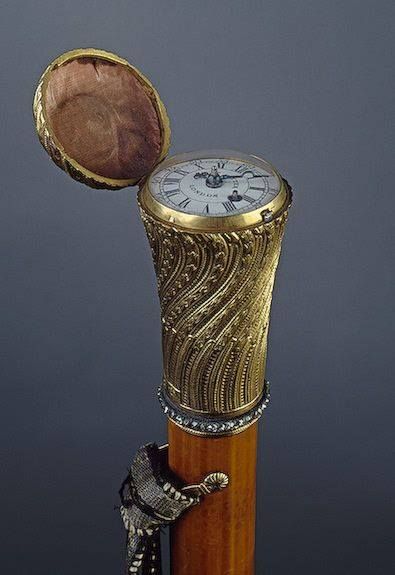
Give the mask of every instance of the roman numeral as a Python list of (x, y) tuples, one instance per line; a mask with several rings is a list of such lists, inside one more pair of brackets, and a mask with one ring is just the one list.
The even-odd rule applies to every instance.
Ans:
[(242, 173), (248, 169), (246, 165), (244, 164), (240, 165), (235, 171), (237, 172)]
[(179, 183), (180, 181), (180, 179), (178, 178), (167, 177), (164, 183), (167, 184), (172, 184)]
[(187, 198), (183, 200), (182, 201), (182, 202), (177, 205), (182, 208), (186, 208), (189, 204), (191, 200)]
[(189, 172), (186, 171), (180, 168), (176, 168), (175, 170), (174, 168), (174, 172), (175, 172), (183, 176), (188, 175)]
[(223, 202), (223, 206), (224, 206), (226, 211), (229, 212), (230, 212), (236, 209), (236, 207), (233, 202), (229, 201), (225, 202)]
[(206, 204), (205, 209), (204, 207), (203, 213), (209, 214), (209, 204)]
[(242, 196), (244, 200), (245, 200), (249, 203), (251, 204), (256, 202), (256, 199), (253, 198), (245, 194)]
[(253, 186), (250, 186), (249, 189), (251, 190), (255, 190), (264, 191), (265, 189), (264, 187), (260, 187), (256, 186), (257, 187)]
[(171, 197), (180, 193), (180, 189), (178, 188), (170, 190), (165, 190), (165, 192), (164, 192), (167, 197)]
[(225, 165), (226, 165), (227, 161), (218, 161), (217, 164), (217, 168), (222, 169), (224, 169)]

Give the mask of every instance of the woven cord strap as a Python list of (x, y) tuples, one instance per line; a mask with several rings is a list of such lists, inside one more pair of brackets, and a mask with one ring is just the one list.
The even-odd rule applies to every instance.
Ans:
[(220, 489), (225, 488), (228, 484), (228, 478), (223, 472), (214, 472), (207, 476), (200, 485), (183, 486), (177, 477), (169, 471), (167, 464), (167, 447), (159, 448), (156, 444), (152, 443), (140, 448), (136, 453), (129, 472), (120, 489), (121, 506), (120, 511), (123, 522), (127, 531), (126, 554), (126, 572), (139, 575), (161, 575), (160, 529), (173, 523), (186, 511), (200, 502), (202, 497)]

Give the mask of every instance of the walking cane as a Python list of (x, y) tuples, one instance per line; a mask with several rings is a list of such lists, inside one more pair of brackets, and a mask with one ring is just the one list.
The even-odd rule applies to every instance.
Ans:
[(168, 447), (149, 444), (138, 450), (120, 490), (121, 514), (127, 533), (127, 572), (144, 575), (160, 573), (160, 528), (171, 526), (171, 575), (254, 575), (256, 483), (257, 423), (269, 401), (269, 383), (264, 380), (271, 299), (284, 229), (291, 200), (291, 189), (275, 168), (262, 158), (231, 151), (209, 151), (168, 156), (170, 129), (165, 107), (150, 81), (137, 69), (115, 54), (93, 49), (80, 49), (62, 55), (49, 65), (39, 82), (34, 101), (34, 114), (39, 138), (52, 159), (75, 179), (95, 188), (116, 189), (137, 184), (139, 207), (152, 252), (161, 308), (163, 355), (163, 379), (157, 395), (168, 420)]

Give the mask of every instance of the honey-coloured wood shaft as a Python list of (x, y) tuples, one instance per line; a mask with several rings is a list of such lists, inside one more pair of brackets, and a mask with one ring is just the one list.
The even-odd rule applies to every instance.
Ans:
[(196, 436), (184, 431), (170, 421), (168, 425), (169, 455), (169, 466), (187, 484), (200, 483), (210, 472), (221, 471), (229, 475), (229, 484), (227, 488), (205, 497), (201, 504), (191, 510), (172, 526), (170, 535), (171, 547), (171, 575), (254, 575), (255, 569), (254, 551), (255, 547), (256, 484), (257, 422), (242, 433), (230, 436), (211, 438)]

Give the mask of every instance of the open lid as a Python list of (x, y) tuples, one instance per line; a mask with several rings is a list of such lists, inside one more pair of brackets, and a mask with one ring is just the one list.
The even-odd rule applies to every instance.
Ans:
[(155, 166), (166, 157), (170, 143), (170, 127), (165, 108), (157, 92), (150, 82), (141, 72), (117, 55), (101, 50), (88, 48), (70, 51), (60, 56), (50, 64), (41, 77), (35, 94), (33, 108), (37, 131), (42, 144), (55, 163), (75, 179), (95, 188), (117, 189), (137, 183), (151, 173)]

